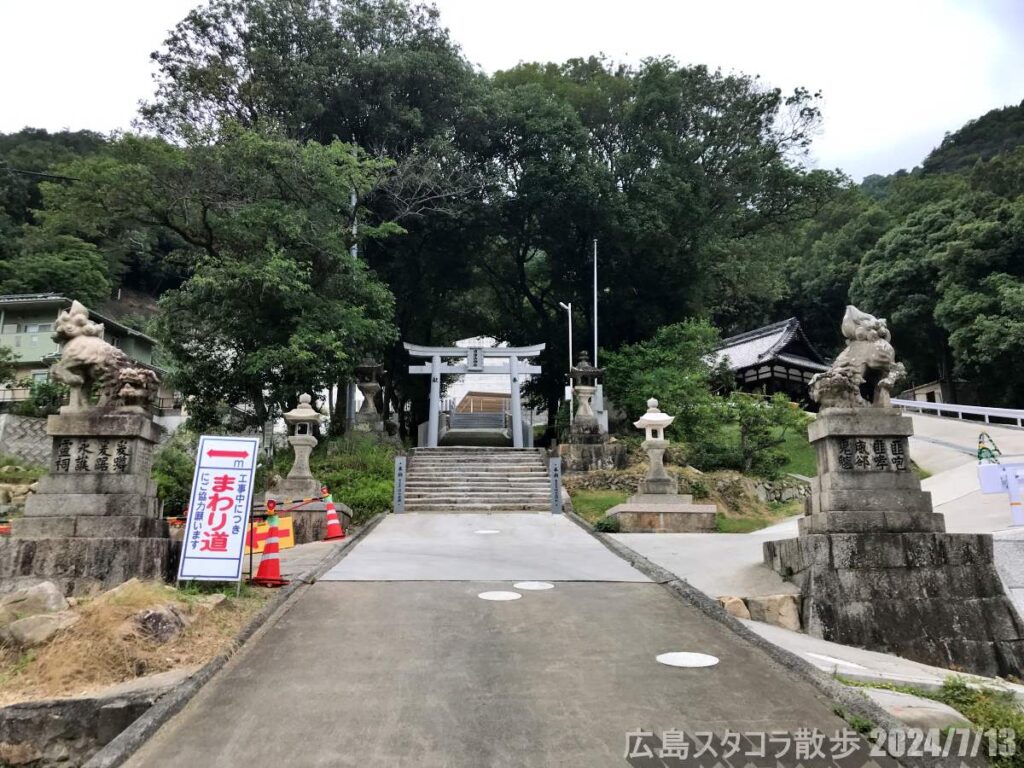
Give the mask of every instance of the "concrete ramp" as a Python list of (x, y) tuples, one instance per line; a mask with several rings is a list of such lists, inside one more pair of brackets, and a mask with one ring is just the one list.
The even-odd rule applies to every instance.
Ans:
[(977, 447), (979, 434), (987, 431), (1002, 452), (1001, 461), (1006, 462), (1024, 462), (1024, 430), (990, 424), (915, 414), (909, 414), (913, 420), (915, 435), (911, 440), (911, 451), (914, 462), (933, 475), (922, 482), (922, 489), (931, 493), (934, 511), (945, 516), (947, 531), (955, 533), (990, 533), (1008, 528), (1011, 521), (1007, 497), (1002, 495), (987, 495), (981, 493), (977, 477)]
[(388, 516), (358, 548), (322, 577), (321, 581), (516, 581), (649, 582), (648, 578), (615, 555), (575, 524), (561, 516), (546, 514), (483, 514), (465, 513), (457, 515), (433, 514), (404, 514)]

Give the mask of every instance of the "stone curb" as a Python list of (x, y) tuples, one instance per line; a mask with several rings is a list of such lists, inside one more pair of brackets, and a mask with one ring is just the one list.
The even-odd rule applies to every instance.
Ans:
[(211, 660), (181, 685), (161, 698), (148, 710), (86, 762), (82, 768), (115, 768), (125, 762), (163, 725), (181, 710), (202, 688), (244, 645), (251, 637), (273, 617), (287, 607), (289, 601), (301, 587), (315, 583), (324, 573), (346, 556), (353, 546), (377, 526), (384, 518), (385, 514), (378, 514), (353, 535), (336, 545), (314, 566), (277, 592), (237, 635), (229, 649)]
[[(656, 583), (666, 588), (676, 597), (698, 609), (710, 618), (722, 624), (746, 641), (763, 651), (773, 660), (800, 678), (810, 683), (845, 712), (865, 719), (887, 732), (907, 729), (903, 724), (857, 690), (840, 684), (797, 655), (771, 643), (747, 628), (734, 617), (726, 612), (718, 602), (688, 583), (629, 548), (606, 535), (596, 532), (587, 521), (573, 512), (565, 511), (565, 516), (591, 534), (610, 550)], [(943, 757), (914, 757), (914, 766), (944, 768)]]

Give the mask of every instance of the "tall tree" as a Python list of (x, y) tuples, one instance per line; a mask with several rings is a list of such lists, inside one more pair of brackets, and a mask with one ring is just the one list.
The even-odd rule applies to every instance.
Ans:
[[(336, 138), (355, 143), (373, 156), (386, 156), (396, 164), (362, 196), (360, 225), (399, 221), (409, 236), (389, 241), (385, 248), (368, 242), (361, 254), (397, 295), (399, 328), (404, 338), (424, 343), (442, 338), (447, 342), (472, 333), (473, 316), (457, 298), (471, 289), (469, 264), (476, 249), (470, 236), (482, 186), (466, 147), (481, 141), (475, 119), (487, 80), (467, 62), (442, 25), (433, 6), (396, 0), (216, 0), (190, 13), (169, 35), (162, 50), (152, 54), (158, 67), (156, 97), (142, 109), (144, 122), (168, 137), (203, 137), (227, 120), (249, 127), (270, 120), (292, 138), (327, 143)], [(400, 349), (391, 350), (391, 370), (407, 393), (419, 385), (403, 372), (408, 363)], [(401, 393), (394, 404), (404, 417), (407, 397)]]
[[(189, 274), (181, 288), (164, 293), (157, 334), (171, 358), (175, 383), (188, 398), (194, 419), (201, 423), (213, 418), (218, 403), (249, 404), (252, 424), (262, 424), (300, 391), (318, 391), (351, 372), (362, 355), (382, 350), (394, 337), (392, 296), (350, 253), (351, 232), (338, 222), (338, 212), (347, 210), (350, 190), (366, 191), (387, 168), (386, 162), (354, 154), (352, 146), (336, 142), (328, 145), (302, 144), (276, 135), (227, 125), (213, 143), (181, 148), (156, 138), (121, 137), (104, 157), (77, 160), (64, 170), (82, 181), (79, 185), (44, 185), (47, 208), (41, 225), (96, 238), (134, 226), (150, 227), (175, 244), (171, 255)], [(399, 231), (394, 224), (360, 230), (361, 238), (384, 236)]]
[[(652, 335), (657, 328), (696, 314), (740, 315), (731, 308), (764, 291), (764, 281), (725, 281), (721, 276), (765, 274), (764, 266), (752, 268), (750, 239), (779, 232), (807, 213), (803, 203), (821, 192), (820, 177), (805, 173), (798, 162), (818, 118), (814, 95), (800, 89), (790, 96), (762, 86), (755, 78), (709, 71), (703, 67), (681, 67), (671, 59), (651, 59), (635, 69), (592, 58), (559, 65), (523, 65), (495, 76), (495, 91), (489, 104), (488, 144), (496, 227), (481, 268), (496, 298), (500, 335), (518, 342), (543, 338), (549, 342), (548, 372), (561, 371), (564, 320), (558, 302), (573, 300), (590, 326), (591, 241), (601, 240), (601, 276), (604, 283), (602, 341), (611, 348)], [(540, 383), (546, 403), (553, 409), (561, 393), (561, 374), (547, 374)]]

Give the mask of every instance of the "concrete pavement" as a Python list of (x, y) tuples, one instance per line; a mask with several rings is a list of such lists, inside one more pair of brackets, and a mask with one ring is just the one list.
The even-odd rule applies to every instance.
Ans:
[[(571, 522), (537, 515), (484, 516), (488, 528), (457, 532), (466, 515), (404, 523), (400, 516), (389, 518), (350, 551), (330, 578), (303, 589), (277, 620), (243, 649), (184, 709), (127, 763), (132, 766), (415, 766), (455, 768), (624, 765), (626, 733), (641, 727), (657, 733), (667, 729), (757, 731), (817, 728), (829, 734), (846, 727), (822, 691), (713, 619), (632, 569)], [(554, 589), (523, 593), (519, 600), (492, 603), (478, 598), (481, 591), (514, 589), (513, 582), (486, 577), (498, 569), (519, 579), (553, 581)], [(708, 653), (721, 659), (717, 666), (694, 669), (664, 667), (654, 657), (669, 650)], [(409, 547), (414, 529), (428, 532), (419, 549), (436, 549), (448, 534), (460, 554), (456, 557), (426, 557)], [(366, 581), (379, 557), (412, 580)], [(485, 529), (500, 529), (502, 534), (475, 534)], [(471, 566), (452, 562), (464, 557)]]
[(522, 580), (647, 582), (647, 578), (589, 536), (581, 536), (578, 526), (562, 517), (545, 514), (404, 514), (388, 516), (366, 541), (321, 578), (325, 581), (515, 581)]
[(682, 533), (668, 534), (611, 534), (616, 540), (681, 578), (711, 597), (731, 596), (748, 597), (782, 594), (796, 594), (800, 591), (763, 563), (762, 546), (764, 540), (796, 536), (795, 526), (791, 532), (777, 533), (769, 536), (749, 534)]

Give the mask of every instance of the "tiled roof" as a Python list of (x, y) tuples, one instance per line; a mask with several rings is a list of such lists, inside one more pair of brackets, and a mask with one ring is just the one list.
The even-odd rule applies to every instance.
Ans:
[[(820, 370), (826, 370), (824, 361), (807, 340), (796, 317), (785, 320), (731, 337), (722, 340), (715, 352), (715, 364), (727, 357), (731, 369), (740, 370), (778, 358), (790, 363)], [(797, 337), (815, 354), (813, 358), (783, 352), (784, 348)]]

